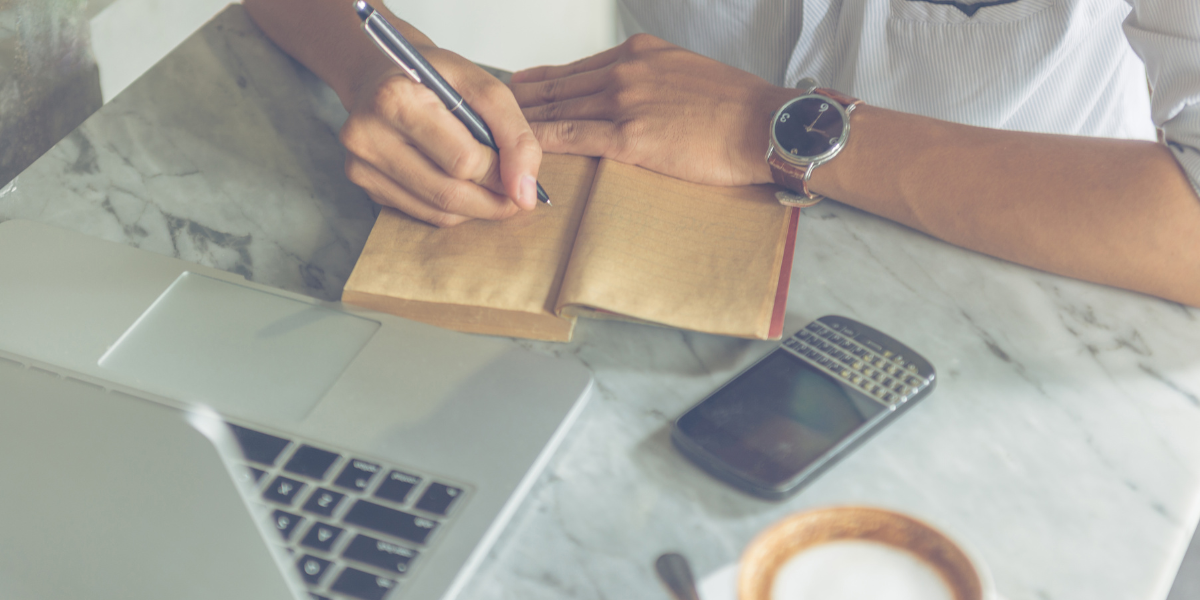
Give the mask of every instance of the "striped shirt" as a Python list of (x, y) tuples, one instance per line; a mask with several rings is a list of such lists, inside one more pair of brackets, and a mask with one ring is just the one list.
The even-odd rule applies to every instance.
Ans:
[(1158, 126), (1200, 194), (1200, 1), (1184, 0), (616, 0), (625, 33), (645, 32), (760, 76), (777, 85), (794, 86), (805, 76), (878, 106), (973, 125), (1014, 130), (1153, 140)]

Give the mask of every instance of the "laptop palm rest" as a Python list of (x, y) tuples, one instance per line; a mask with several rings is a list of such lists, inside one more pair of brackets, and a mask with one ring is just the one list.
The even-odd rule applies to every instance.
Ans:
[(99, 360), (99, 366), (113, 374), (113, 380), (135, 383), (138, 388), (188, 403), (208, 406), (224, 414), (238, 414), (249, 418), (301, 421), (321, 399), (381, 325), (376, 321), (186, 271), (166, 290)]

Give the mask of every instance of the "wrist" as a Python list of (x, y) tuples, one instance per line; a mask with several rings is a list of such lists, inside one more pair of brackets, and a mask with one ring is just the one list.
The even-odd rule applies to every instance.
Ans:
[[(354, 106), (362, 92), (370, 92), (387, 76), (394, 71), (400, 73), (400, 67), (371, 40), (370, 36), (364, 34), (361, 27), (356, 27), (358, 35), (351, 37), (353, 45), (347, 45), (341, 59), (341, 65), (334, 71), (338, 74), (326, 80), (348, 110)], [(379, 2), (380, 7), (376, 9), (424, 56), (428, 57), (438, 48), (431, 40), (417, 29), (397, 17)]]
[(865, 103), (857, 106), (852, 119), (853, 132), (847, 140), (846, 144), (836, 157), (815, 170), (809, 182), (810, 189), (816, 193), (826, 196), (840, 199), (855, 192), (852, 183), (862, 179), (861, 175), (856, 178), (855, 173), (862, 173), (866, 169), (879, 168), (879, 163), (870, 163), (863, 149), (870, 144), (870, 137), (886, 110)]

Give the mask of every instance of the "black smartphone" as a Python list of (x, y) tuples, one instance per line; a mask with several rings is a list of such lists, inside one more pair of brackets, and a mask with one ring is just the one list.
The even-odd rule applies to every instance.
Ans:
[(916, 352), (883, 333), (848, 318), (830, 315), (817, 319), (782, 342), (781, 346), (745, 370), (676, 420), (671, 438), (680, 451), (714, 476), (752, 494), (771, 499), (782, 499), (797, 491), (887, 423), (933, 391), (937, 376), (931, 364)]

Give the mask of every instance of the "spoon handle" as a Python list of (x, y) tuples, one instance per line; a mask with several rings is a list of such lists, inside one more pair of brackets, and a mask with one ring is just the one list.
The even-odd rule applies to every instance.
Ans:
[(699, 600), (694, 578), (687, 559), (678, 553), (667, 553), (662, 555), (657, 559), (655, 564), (658, 575), (676, 600)]

